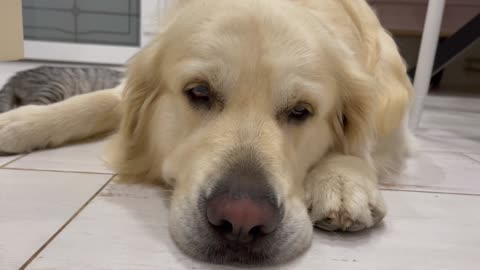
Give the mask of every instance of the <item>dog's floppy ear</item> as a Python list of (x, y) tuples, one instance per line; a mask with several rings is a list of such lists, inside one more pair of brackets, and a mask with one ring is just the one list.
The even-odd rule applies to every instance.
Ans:
[(376, 85), (373, 77), (365, 71), (356, 63), (345, 63), (348, 61), (340, 60), (337, 72), (337, 88), (340, 94), (336, 109), (333, 113), (332, 124), (337, 143), (336, 147), (338, 151), (351, 155), (362, 156), (368, 152), (376, 133), (376, 109), (378, 102)]
[(128, 68), (126, 87), (123, 94), (123, 100), (124, 114), (122, 125), (122, 131), (130, 137), (134, 138), (141, 135), (144, 130), (145, 123), (140, 121), (146, 110), (154, 99), (161, 93), (163, 84), (161, 69), (162, 56), (161, 51), (162, 46), (160, 41), (155, 41), (141, 50), (131, 61)]
[[(337, 137), (338, 148), (346, 154), (363, 155), (369, 151), (372, 143), (378, 136), (382, 137), (387, 136), (402, 124), (413, 94), (413, 88), (406, 73), (406, 69), (393, 40), (385, 34), (382, 48), (375, 46), (371, 46), (368, 54), (369, 58), (363, 65), (354, 60), (354, 57), (337, 57), (337, 74), (341, 74), (337, 80), (340, 92), (339, 104), (333, 118), (333, 128)], [(341, 48), (337, 47), (340, 52)]]
[(121, 102), (122, 108), (122, 120), (118, 131), (112, 140), (107, 150), (107, 159), (109, 164), (113, 170), (121, 175), (127, 175), (137, 177), (147, 173), (148, 165), (148, 137), (150, 133), (147, 129), (151, 114), (149, 111), (152, 107), (151, 105), (158, 96), (161, 95), (164, 83), (161, 72), (162, 52), (162, 41), (159, 37), (142, 49), (131, 60), (128, 66), (127, 78)]

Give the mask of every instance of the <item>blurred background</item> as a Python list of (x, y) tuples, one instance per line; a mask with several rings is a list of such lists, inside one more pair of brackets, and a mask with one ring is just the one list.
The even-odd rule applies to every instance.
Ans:
[[(104, 64), (122, 64), (142, 46), (147, 43), (156, 31), (156, 25), (170, 0), (22, 0), (26, 58), (50, 61), (80, 62)], [(428, 0), (369, 0), (368, 2), (375, 8), (383, 25), (393, 34), (402, 54), (411, 69), (415, 68), (428, 4)], [(464, 49), (461, 54), (452, 61), (433, 77), (432, 91), (462, 95), (478, 93), (480, 84), (480, 48), (478, 40)], [(439, 40), (439, 44), (451, 36), (480, 13), (480, 0), (446, 0)]]

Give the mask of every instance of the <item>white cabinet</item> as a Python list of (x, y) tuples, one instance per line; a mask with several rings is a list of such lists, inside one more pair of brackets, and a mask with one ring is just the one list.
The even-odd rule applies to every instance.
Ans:
[(25, 45), (25, 58), (29, 59), (110, 64), (123, 64), (144, 45), (149, 41), (155, 31), (157, 19), (163, 13), (167, 0), (23, 0), (23, 14)]

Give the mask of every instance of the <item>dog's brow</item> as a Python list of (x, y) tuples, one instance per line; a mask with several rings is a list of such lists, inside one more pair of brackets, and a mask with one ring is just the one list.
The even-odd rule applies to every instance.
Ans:
[(193, 80), (204, 81), (208, 83), (219, 92), (223, 91), (229, 87), (225, 87), (229, 82), (233, 81), (233, 77), (235, 77), (235, 70), (225, 68), (227, 65), (216, 60), (212, 60), (200, 58), (191, 58), (183, 61), (178, 64), (178, 74), (181, 74), (181, 79), (185, 84)]
[(178, 64), (178, 69), (183, 81), (198, 80), (207, 81), (210, 83), (215, 84), (218, 79), (218, 69), (212, 64), (207, 61), (200, 59), (190, 59), (183, 61)]
[(301, 101), (308, 101), (312, 103), (317, 103), (320, 98), (321, 100), (322, 93), (321, 89), (324, 87), (321, 84), (295, 75), (289, 75), (285, 80), (285, 84), (278, 88), (279, 89), (276, 94), (278, 98), (277, 101), (279, 103), (278, 107), (283, 107), (290, 106), (295, 103)]
[(189, 59), (183, 61), (179, 63), (180, 68), (182, 69), (182, 73), (185, 76), (191, 77), (197, 75), (203, 75), (204, 73), (208, 73), (212, 68), (212, 66), (208, 62), (201, 59)]

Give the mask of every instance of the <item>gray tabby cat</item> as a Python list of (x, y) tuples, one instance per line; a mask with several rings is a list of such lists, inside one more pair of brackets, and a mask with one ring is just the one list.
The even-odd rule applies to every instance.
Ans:
[(77, 95), (104, 89), (112, 88), (118, 85), (124, 75), (123, 72), (101, 67), (64, 67), (43, 66), (19, 72), (9, 79), (0, 92), (0, 113), (13, 109), (20, 106), (33, 104), (40, 105), (45, 105), (54, 103), (68, 98)]

